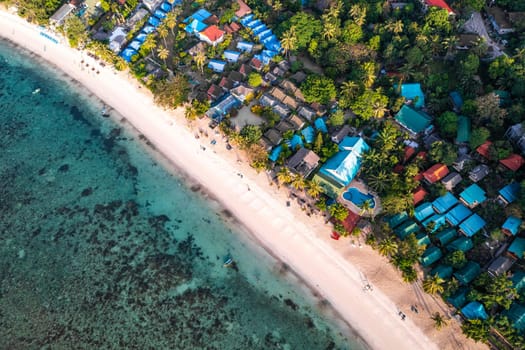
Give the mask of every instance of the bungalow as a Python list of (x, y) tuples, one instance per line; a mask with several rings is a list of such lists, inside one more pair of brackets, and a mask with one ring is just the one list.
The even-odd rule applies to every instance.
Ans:
[(525, 129), (523, 123), (519, 123), (512, 126), (506, 131), (505, 135), (509, 140), (511, 142), (517, 147), (525, 154)]
[(242, 74), (237, 71), (232, 71), (228, 76), (229, 79), (233, 81), (233, 82), (237, 84), (242, 82), (244, 78)]
[(471, 261), (468, 261), (465, 266), (453, 274), (456, 279), (463, 285), (467, 285), (468, 284), (476, 278), (481, 272), (481, 268), (479, 264), (475, 262)]
[(234, 86), (234, 82), (228, 78), (226, 77), (222, 77), (221, 82), (220, 80), (219, 86), (225, 90), (226, 91), (227, 91), (231, 90)]
[(76, 6), (70, 3), (66, 3), (61, 6), (49, 19), (50, 24), (53, 26), (62, 26), (67, 18), (76, 8)]
[(299, 71), (290, 76), (290, 79), (294, 81), (298, 84), (301, 84), (307, 77), (306, 73), (302, 72), (303, 71)]
[(507, 185), (500, 190), (499, 193), (498, 200), (505, 206), (512, 203), (517, 199), (520, 194), (520, 183), (516, 182), (512, 182), (512, 183)]
[(444, 215), (435, 214), (421, 223), (430, 233), (433, 233), (446, 223)]
[(215, 25), (211, 25), (202, 31), (198, 33), (197, 34), (200, 40), (207, 42), (209, 44), (214, 46), (223, 41), (225, 32), (221, 30)]
[(476, 152), (482, 156), (486, 159), (490, 159), (490, 148), (492, 144), (492, 142), (487, 140), (488, 141), (486, 141), (476, 149)]
[(147, 9), (152, 13), (165, 1), (163, 0), (142, 0), (142, 2)]
[(456, 172), (451, 172), (441, 180), (441, 182), (445, 187), (448, 191), (450, 191), (462, 181), (462, 178), (460, 174)]
[(345, 124), (345, 125), (338, 130), (333, 133), (331, 137), (332, 142), (339, 144), (345, 137), (347, 137), (351, 130), (350, 126)]
[(326, 114), (327, 111), (325, 106), (317, 102), (314, 102), (310, 104), (310, 107), (316, 112), (318, 116), (322, 116)]
[(210, 16), (203, 21), (205, 23), (208, 25), (218, 25), (220, 21), (218, 17), (216, 15), (212, 14), (212, 16)]
[(514, 236), (518, 233), (519, 233), (522, 221), (521, 219), (514, 216), (509, 216), (504, 223), (501, 228), (504, 233), (510, 236)]
[(466, 319), (469, 320), (484, 320), (488, 319), (488, 315), (483, 305), (483, 304), (480, 303), (476, 301), (471, 301), (471, 302), (461, 309), (461, 312)]
[(446, 221), (452, 226), (456, 226), (458, 225), (472, 214), (471, 210), (462, 204), (458, 204), (458, 205), (451, 209), (445, 216)]
[(452, 193), (448, 192), (446, 194), (438, 198), (432, 202), (432, 205), (437, 214), (441, 214), (446, 212), (456, 204), (457, 204), (458, 200)]
[(264, 133), (264, 137), (268, 139), (274, 146), (276, 146), (281, 143), (282, 139), (282, 134), (277, 130), (272, 128), (270, 129)]
[(194, 20), (195, 19), (201, 22), (203, 22), (208, 18), (212, 16), (212, 14), (206, 10), (204, 9), (200, 9), (194, 13), (190, 16), (186, 18), (183, 22), (183, 23), (187, 24)]
[(204, 53), (206, 52), (206, 45), (204, 42), (200, 41), (198, 43), (193, 46), (188, 50), (188, 54), (191, 56), (196, 56), (201, 53), (205, 54)]
[(486, 223), (479, 215), (475, 213), (468, 218), (459, 225), (459, 231), (468, 237), (471, 237), (477, 233), (482, 229), (485, 227)]
[(428, 194), (428, 192), (424, 190), (422, 186), (419, 186), (413, 193), (414, 206), (415, 205), (416, 205), (422, 201)]
[(433, 184), (438, 181), (442, 179), (447, 175), (448, 175), (449, 171), (448, 167), (446, 165), (438, 163), (434, 165), (430, 168), (426, 170), (423, 174), (424, 179), (430, 184)]
[(211, 59), (208, 64), (208, 68), (212, 69), (214, 72), (221, 73), (224, 71), (226, 64), (226, 63), (227, 62), (214, 59)]
[(425, 113), (421, 111), (416, 110), (408, 105), (403, 105), (399, 112), (396, 114), (395, 119), (399, 124), (408, 130), (411, 134), (416, 135), (422, 132), (426, 129), (431, 125), (432, 118)]
[[(408, 84), (401, 84), (400, 95), (411, 105), (418, 109), (424, 107), (425, 103), (424, 94), (419, 83), (412, 83)], [(394, 87), (396, 90), (399, 84), (395, 84)]]
[(238, 60), (241, 54), (240, 52), (229, 50), (225, 50), (223, 55), (224, 55), (225, 60), (231, 63), (236, 63)]
[(451, 102), (452, 102), (453, 110), (458, 113), (460, 112), (463, 105), (463, 99), (458, 91), (453, 91), (449, 94), (450, 98)]
[(455, 46), (457, 50), (468, 50), (477, 45), (484, 40), (477, 34), (459, 34), (457, 38), (458, 40)]
[(306, 106), (300, 106), (297, 111), (298, 115), (311, 122), (316, 115), (316, 112), (310, 108)]
[(279, 88), (277, 87), (273, 87), (269, 92), (269, 94), (279, 101), (283, 101), (283, 100), (286, 96), (285, 92)]
[(244, 41), (241, 41), (237, 43), (236, 48), (241, 51), (250, 53), (253, 49), (254, 45), (254, 43), (252, 43)]
[(435, 262), (439, 260), (442, 256), (443, 255), (441, 251), (438, 247), (434, 246), (431, 246), (425, 250), (420, 259), (421, 264), (423, 267), (427, 267), (431, 265)]
[(277, 125), (276, 123), (275, 129), (276, 129), (283, 134), (288, 131), (293, 130), (294, 130), (294, 125), (289, 122), (286, 120), (281, 120)]
[(500, 160), (500, 164), (504, 166), (507, 169), (511, 171), (515, 172), (521, 168), (525, 163), (525, 159), (519, 155), (517, 154), (511, 154), (510, 156), (504, 159)]
[(460, 193), (460, 199), (464, 204), (470, 208), (473, 208), (482, 203), (486, 200), (486, 192), (482, 189), (476, 184), (472, 184)]
[(496, 6), (488, 7), (487, 6), (486, 11), (489, 19), (494, 29), (499, 35), (503, 35), (511, 33), (515, 31), (515, 30), (509, 21), (506, 13), (500, 8)]
[(326, 179), (334, 184), (336, 188), (341, 189), (349, 184), (357, 174), (361, 165), (361, 158), (362, 154), (370, 149), (362, 137), (345, 137), (339, 145), (339, 152), (326, 161), (319, 171), (316, 176)]
[(140, 8), (130, 17), (126, 20), (126, 26), (129, 28), (133, 28), (146, 17), (149, 13), (146, 9), (142, 8)]
[(523, 259), (525, 250), (525, 240), (524, 238), (516, 237), (508, 249), (508, 252), (514, 256), (519, 259)]
[(463, 170), (465, 167), (467, 165), (472, 162), (472, 160), (469, 155), (465, 154), (461, 155), (454, 161), (454, 162), (452, 166), (455, 170), (459, 172)]
[(303, 136), (306, 142), (306, 143), (310, 144), (314, 142), (315, 133), (313, 128), (312, 126), (308, 126), (302, 130), (301, 133)]
[(511, 323), (513, 328), (517, 329), (521, 334), (525, 329), (525, 306), (522, 305), (515, 302), (513, 302), (509, 310), (503, 311), (502, 315), (506, 316)]
[(473, 168), (469, 173), (469, 179), (475, 183), (480, 181), (488, 175), (490, 171), (490, 169), (487, 165), (483, 164), (481, 164)]
[(471, 239), (466, 237), (459, 237), (449, 244), (446, 247), (448, 251), (459, 251), (466, 252), (472, 249), (473, 247), (473, 243)]
[(219, 103), (207, 111), (206, 115), (211, 118), (216, 118), (220, 120), (226, 115), (234, 108), (238, 108), (240, 106), (240, 102), (236, 98), (229, 93), (225, 98), (221, 99)]
[(281, 101), (286, 105), (290, 108), (290, 109), (295, 110), (299, 107), (299, 104), (293, 97), (287, 96)]
[(245, 85), (239, 85), (231, 90), (230, 93), (241, 102), (244, 102), (248, 96), (253, 95), (254, 91), (255, 90)]
[(235, 22), (233, 22), (229, 24), (224, 24), (223, 28), (224, 30), (227, 34), (231, 34), (235, 33), (241, 29), (240, 25)]
[(414, 217), (420, 222), (422, 222), (429, 217), (435, 214), (432, 204), (433, 203), (427, 202), (425, 202), (414, 209)]
[(291, 157), (290, 157), (286, 163), (287, 166), (291, 171), (300, 175), (304, 178), (308, 177), (312, 172), (312, 171), (316, 169), (318, 165), (320, 160), (319, 156), (312, 151), (305, 148), (301, 148)]
[(408, 213), (405, 211), (402, 212), (397, 214), (396, 214), (391, 217), (390, 216), (387, 220), (387, 222), (391, 229), (393, 229), (398, 226), (402, 223), (406, 221), (408, 218)]
[(209, 100), (214, 101), (218, 99), (222, 96), (223, 96), (225, 92), (218, 86), (214, 84), (212, 84), (207, 91), (207, 95)]
[(419, 231), (419, 226), (414, 221), (410, 220), (408, 220), (394, 230), (394, 232), (399, 238), (403, 240), (404, 239), (411, 234)]
[(238, 5), (238, 9), (235, 13), (235, 15), (237, 18), (241, 18), (251, 13), (252, 11), (250, 7), (242, 0), (236, 0)]
[(458, 119), (456, 141), (456, 142), (460, 144), (469, 142), (471, 134), (471, 122), (469, 117), (459, 115)]
[(287, 106), (279, 102), (275, 104), (274, 104), (272, 108), (274, 112), (280, 116), (282, 118), (280, 119), (286, 118), (289, 114), (290, 116), (291, 111)]
[(436, 240), (438, 240), (442, 247), (448, 244), (454, 240), (457, 236), (457, 231), (453, 228), (443, 230), (435, 235)]
[(109, 48), (115, 53), (117, 53), (121, 51), (123, 46), (126, 41), (127, 36), (128, 32), (122, 27), (115, 27), (109, 38)]
[(426, 6), (434, 7), (438, 7), (442, 9), (446, 10), (449, 15), (453, 15), (455, 14), (454, 12), (444, 0), (426, 0), (424, 1)]
[(242, 64), (240, 68), (239, 69), (239, 73), (245, 78), (247, 78), (250, 73), (252, 72), (252, 67), (247, 64)]
[(278, 78), (272, 73), (271, 72), (267, 72), (264, 76), (264, 78), (263, 78), (266, 84), (269, 85), (273, 84)]
[(299, 130), (303, 128), (305, 124), (305, 121), (295, 114), (292, 114), (288, 119), (289, 122), (293, 125), (295, 130)]
[(328, 132), (324, 119), (320, 117), (321, 118), (317, 118), (314, 122), (314, 125), (316, 129), (322, 133), (326, 133)]
[(201, 21), (200, 21), (197, 19), (192, 19), (185, 27), (185, 31), (190, 34), (196, 34), (204, 30), (208, 27), (206, 24)]
[(262, 106), (267, 107), (272, 107), (279, 102), (277, 101), (273, 96), (271, 96), (266, 93), (264, 93), (259, 100), (259, 102)]
[(508, 256), (504, 256), (502, 255), (497, 258), (489, 265), (488, 269), (488, 273), (492, 276), (494, 277), (503, 275), (507, 273), (510, 269), (516, 260), (515, 259)]
[(258, 144), (267, 152), (271, 151), (273, 147), (273, 145), (267, 138), (263, 136), (259, 141)]

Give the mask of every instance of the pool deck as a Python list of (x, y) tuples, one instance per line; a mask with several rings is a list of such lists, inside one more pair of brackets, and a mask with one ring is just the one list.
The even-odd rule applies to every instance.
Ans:
[[(378, 215), (382, 210), (379, 197), (374, 192), (370, 191), (366, 184), (360, 180), (354, 179), (342, 192), (338, 199), (338, 201), (354, 213), (359, 215), (363, 217), (374, 217)], [(372, 195), (374, 198), (375, 205), (372, 211), (368, 211), (364, 213), (362, 211), (359, 207), (352, 202), (342, 197), (343, 193), (347, 192), (349, 188), (354, 188), (358, 190), (363, 193)]]

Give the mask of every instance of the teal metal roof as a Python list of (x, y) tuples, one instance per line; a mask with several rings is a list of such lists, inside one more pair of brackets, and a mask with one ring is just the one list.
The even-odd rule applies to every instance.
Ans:
[(466, 237), (459, 237), (447, 246), (447, 250), (452, 251), (460, 251), (465, 252), (473, 248), (473, 243), (471, 239)]
[(414, 221), (410, 220), (405, 222), (401, 225), (402, 226), (397, 227), (394, 231), (397, 236), (401, 239), (403, 239), (409, 235), (418, 231), (419, 230), (419, 226)]
[(524, 238), (516, 237), (510, 246), (509, 245), (508, 251), (512, 253), (516, 256), (521, 259), (524, 257), (525, 247), (525, 240)]
[(388, 219), (387, 221), (391, 229), (393, 229), (408, 219), (408, 215), (406, 211), (404, 211), (402, 212), (397, 214)]
[(521, 331), (525, 330), (525, 306), (515, 303), (513, 303), (508, 311), (504, 311), (503, 313), (512, 323), (513, 327)]
[(505, 200), (509, 204), (515, 201), (517, 198), (519, 194), (520, 190), (520, 184), (517, 182), (511, 182), (513, 183), (507, 185), (500, 190), (499, 193)]
[(439, 275), (437, 276), (443, 279), (447, 279), (451, 277), (453, 273), (453, 269), (451, 266), (445, 265), (439, 265), (432, 269), (430, 275), (432, 276)]
[(421, 257), (420, 260), (423, 267), (427, 267), (437, 261), (442, 257), (442, 253), (440, 249), (439, 248), (435, 246), (430, 246), (432, 247), (427, 248)]
[(520, 292), (525, 289), (525, 271), (516, 271), (511, 278), (511, 280), (513, 283), (514, 289), (515, 287), (517, 291)]
[(436, 214), (422, 222), (422, 225), (426, 228), (427, 228), (432, 224), (434, 225), (432, 229), (429, 231), (432, 233), (438, 230), (439, 228), (445, 224), (445, 215)]
[(459, 225), (459, 229), (467, 236), (470, 237), (472, 236), (481, 230), (486, 224), (486, 223), (478, 214), (474, 214), (471, 216), (462, 223)]
[(420, 222), (421, 222), (435, 213), (431, 203), (429, 202), (425, 202), (415, 208), (414, 213), (414, 217)]
[(471, 210), (462, 204), (459, 204), (453, 208), (447, 213), (445, 217), (448, 222), (453, 226), (456, 226), (472, 214)]
[(395, 120), (411, 132), (416, 134), (421, 132), (431, 125), (432, 118), (426, 114), (420, 111), (418, 111), (406, 105), (403, 105), (400, 111), (396, 115)]
[(473, 301), (471, 302), (461, 309), (462, 314), (469, 320), (478, 319), (487, 320), (488, 316), (483, 305), (477, 301)]
[(522, 220), (518, 218), (513, 216), (509, 216), (506, 220), (502, 226), (502, 229), (512, 234), (512, 235), (516, 235), (519, 231), (522, 221)]
[(448, 192), (446, 194), (436, 199), (432, 204), (435, 210), (438, 214), (440, 214), (444, 213), (455, 205), (458, 201), (458, 200), (452, 193)]
[(481, 270), (480, 266), (476, 263), (471, 261), (468, 261), (466, 265), (461, 269), (458, 271), (454, 273), (454, 276), (460, 283), (465, 285), (469, 283), (480, 274)]
[(454, 294), (447, 299), (447, 301), (457, 309), (460, 309), (467, 301), (467, 295), (469, 291), (469, 289), (465, 288), (465, 287), (460, 289)]
[(484, 190), (480, 188), (477, 184), (472, 184), (463, 191), (460, 194), (460, 196), (461, 200), (465, 202), (468, 206), (473, 207), (484, 202), (486, 199), (486, 194)]
[(471, 130), (471, 123), (470, 118), (463, 116), (459, 116), (458, 120), (456, 142), (460, 143), (464, 143), (469, 141), (470, 140)]
[(430, 245), (431, 242), (430, 239), (427, 234), (423, 233), (419, 233), (416, 237), (417, 241), (417, 244), (420, 246), (426, 245)]
[[(406, 100), (412, 100), (414, 101), (413, 105), (417, 108), (424, 107), (425, 103), (425, 99), (424, 94), (421, 88), (421, 84), (417, 83), (410, 83), (406, 84), (401, 84), (401, 96), (405, 97)], [(397, 84), (395, 84), (394, 88), (397, 89)]]
[(457, 237), (457, 233), (455, 229), (451, 228), (440, 232), (435, 236), (439, 241), (442, 246), (444, 246), (451, 242), (453, 239)]

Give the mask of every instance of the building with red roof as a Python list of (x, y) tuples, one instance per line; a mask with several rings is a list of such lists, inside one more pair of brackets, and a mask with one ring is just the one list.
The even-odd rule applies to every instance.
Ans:
[(425, 171), (423, 174), (424, 179), (430, 184), (432, 184), (440, 180), (446, 176), (447, 174), (448, 176), (449, 171), (448, 167), (444, 164), (439, 163), (434, 165)]
[(404, 150), (404, 158), (403, 163), (405, 164), (415, 155), (416, 151), (416, 149), (415, 148), (410, 146), (406, 146)]
[(413, 193), (414, 206), (415, 205), (416, 205), (422, 201), (423, 201), (426, 196), (427, 196), (428, 192), (423, 189), (423, 187), (419, 186)]
[(358, 222), (360, 220), (360, 216), (350, 210), (348, 210), (348, 215), (344, 221), (342, 221), (342, 224), (347, 232), (352, 233)]
[(200, 40), (207, 42), (209, 44), (214, 46), (223, 41), (225, 32), (220, 29), (216, 25), (213, 25), (209, 26), (205, 29), (197, 34)]
[(248, 14), (252, 12), (251, 8), (242, 0), (237, 0), (237, 4), (239, 5), (239, 9), (235, 12), (235, 15), (238, 17), (236, 18), (241, 18)]
[(521, 156), (517, 154), (513, 154), (508, 157), (504, 159), (500, 160), (500, 163), (508, 169), (515, 172), (516, 171), (520, 169), (523, 164), (525, 164), (525, 159)]
[(455, 13), (444, 0), (425, 0), (425, 4), (428, 6), (438, 7), (444, 9), (448, 12), (449, 16), (450, 15), (456, 14)]
[(476, 149), (476, 152), (482, 156), (487, 159), (490, 159), (490, 153), (489, 151), (492, 144), (492, 142), (487, 140), (488, 141), (486, 141)]

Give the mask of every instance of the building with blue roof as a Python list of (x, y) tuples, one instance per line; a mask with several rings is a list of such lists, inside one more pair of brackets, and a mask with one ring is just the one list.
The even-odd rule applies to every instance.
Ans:
[(291, 138), (291, 139), (286, 141), (286, 143), (289, 147), (290, 149), (295, 150), (297, 146), (302, 147), (304, 147), (302, 137), (296, 134)]
[(314, 123), (315, 128), (322, 133), (328, 133), (327, 127), (323, 118), (319, 118), (315, 120)]
[(305, 142), (309, 144), (313, 143), (315, 138), (315, 134), (314, 130), (312, 126), (308, 126), (301, 131), (301, 133), (305, 139)]
[(455, 111), (458, 112), (460, 111), (463, 105), (463, 100), (459, 92), (458, 91), (454, 91), (450, 93), (450, 97)]
[(391, 217), (387, 220), (388, 224), (389, 225), (391, 229), (393, 229), (398, 226), (402, 223), (406, 221), (408, 218), (408, 213), (405, 211), (402, 212), (397, 214)]
[(135, 51), (139, 51), (140, 47), (141, 47), (142, 43), (136, 40), (132, 41), (128, 46), (130, 48), (134, 49)]
[(427, 248), (420, 258), (421, 265), (424, 267), (428, 267), (429, 266), (440, 259), (443, 255), (441, 251), (438, 247), (434, 246), (432, 246)]
[(460, 200), (466, 205), (470, 208), (473, 208), (482, 203), (486, 200), (486, 192), (482, 189), (476, 184), (472, 184), (460, 193)]
[(337, 187), (342, 188), (348, 185), (354, 178), (357, 174), (360, 168), (362, 154), (370, 149), (370, 148), (363, 138), (359, 137), (345, 137), (339, 145), (339, 152), (329, 159), (327, 161), (320, 169), (317, 175), (335, 183)]
[(247, 26), (247, 24), (253, 20), (254, 16), (253, 14), (249, 14), (245, 16), (240, 20), (240, 21), (243, 26)]
[[(255, 28), (263, 23), (262, 21), (258, 19), (255, 19), (245, 24), (245, 26), (253, 30)], [(242, 25), (242, 22), (241, 23)]]
[(507, 251), (511, 253), (519, 259), (523, 259), (525, 250), (525, 240), (524, 238), (516, 237), (510, 246), (509, 247)]
[(208, 68), (212, 69), (215, 72), (222, 73), (224, 70), (227, 63), (224, 61), (213, 59), (211, 60), (210, 60), (208, 64)]
[(137, 35), (134, 40), (141, 42), (139, 43), (144, 43), (145, 39), (146, 41), (147, 35), (145, 33), (141, 33)]
[(409, 235), (413, 233), (415, 233), (419, 231), (419, 227), (416, 222), (415, 222), (411, 220), (407, 220), (402, 224), (395, 229), (394, 232), (399, 238), (403, 240), (404, 239)]
[(204, 23), (203, 22), (196, 19), (194, 19), (186, 25), (185, 30), (187, 33), (191, 34), (195, 34), (201, 32), (207, 28), (208, 26)]
[(150, 17), (149, 18), (147, 23), (155, 28), (157, 28), (160, 24), (160, 20), (157, 18), (152, 16)]
[(268, 37), (271, 37), (273, 34), (271, 29), (267, 29), (263, 31), (256, 35), (260, 41)]
[(167, 16), (166, 12), (162, 11), (161, 9), (157, 9), (154, 13), (153, 15), (157, 18), (161, 20), (165, 18)]
[(456, 204), (457, 204), (458, 200), (456, 197), (449, 192), (446, 193), (446, 194), (436, 199), (432, 204), (434, 208), (435, 211), (439, 214), (445, 213), (447, 211), (451, 208)]
[(486, 223), (478, 214), (474, 214), (468, 218), (459, 225), (459, 230), (468, 237), (471, 237), (480, 231), (486, 224)]
[(448, 298), (445, 300), (457, 309), (460, 309), (462, 306), (466, 304), (467, 300), (467, 294), (469, 293), (469, 289), (465, 287), (461, 287), (458, 291)]
[(213, 105), (206, 113), (207, 116), (213, 119), (218, 119), (219, 121), (234, 108), (240, 107), (243, 104), (232, 95), (228, 93)]
[(141, 31), (141, 32), (145, 34), (149, 34), (155, 31), (155, 27), (151, 26), (152, 25), (148, 25), (144, 27)]
[(280, 155), (282, 151), (282, 147), (283, 146), (279, 145), (275, 147), (274, 147), (270, 153), (268, 157), (272, 162), (276, 162), (279, 158)]
[[(417, 108), (424, 107), (425, 103), (424, 93), (421, 88), (421, 84), (417, 83), (408, 83), (406, 84), (402, 84), (401, 87), (400, 95), (404, 97), (408, 101), (413, 101), (412, 105)], [(395, 84), (394, 88), (396, 89), (399, 87)]]
[(502, 314), (504, 315), (508, 318), (511, 323), (513, 328), (517, 329), (520, 333), (521, 332), (525, 331), (525, 306), (522, 305), (515, 302), (513, 302), (509, 310), (505, 310)]
[(474, 319), (481, 320), (485, 320), (489, 317), (485, 310), (484, 306), (480, 303), (476, 301), (473, 301), (471, 302), (461, 309), (461, 313), (469, 320), (476, 320)]
[(257, 35), (262, 32), (268, 30), (267, 26), (263, 23), (258, 26), (252, 29), (252, 31), (253, 35)]
[(125, 48), (120, 54), (120, 55), (125, 61), (129, 63), (132, 60), (133, 56), (137, 55), (138, 54), (134, 49), (130, 48)]
[(422, 222), (427, 218), (435, 214), (432, 204), (433, 203), (427, 202), (420, 204), (419, 206), (414, 209), (414, 217), (420, 222)]
[(460, 203), (449, 211), (445, 216), (447, 222), (452, 226), (456, 226), (458, 225), (472, 214), (472, 211), (469, 209), (464, 205)]
[(168, 2), (167, 1), (163, 3), (160, 6), (160, 7), (163, 11), (167, 12), (171, 11), (172, 7), (172, 5)]
[(224, 53), (224, 57), (228, 62), (232, 62), (233, 63), (237, 62), (241, 54), (240, 52), (229, 50), (225, 50)]
[(502, 228), (503, 232), (509, 235), (515, 236), (520, 230), (520, 228), (522, 221), (521, 219), (514, 216), (509, 216), (504, 223), (501, 228)]
[(205, 9), (200, 9), (193, 14), (185, 19), (184, 19), (183, 23), (187, 24), (193, 21), (193, 20), (197, 20), (201, 22), (202, 22), (213, 15)]
[(520, 183), (516, 182), (512, 182), (512, 183), (507, 185), (500, 190), (499, 193), (498, 199), (506, 205), (513, 203), (518, 197), (520, 194)]
[(445, 224), (445, 216), (440, 214), (435, 214), (423, 221), (422, 224), (428, 230), (432, 233), (436, 231), (442, 226)]
[(254, 44), (254, 43), (244, 41), (240, 41), (239, 43), (238, 41), (236, 48), (241, 51), (244, 52), (250, 52), (253, 50)]

